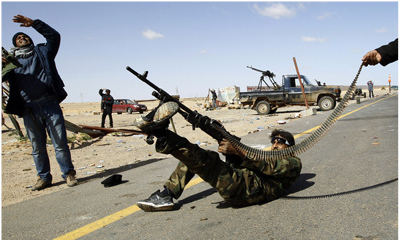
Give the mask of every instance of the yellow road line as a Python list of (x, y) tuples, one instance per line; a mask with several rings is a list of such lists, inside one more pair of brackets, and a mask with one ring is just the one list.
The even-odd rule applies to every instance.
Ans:
[[(354, 110), (348, 113), (341, 115), (338, 119), (338, 120), (356, 112), (371, 105), (381, 101), (387, 99), (391, 97), (397, 96), (397, 94), (394, 95), (387, 98), (383, 98), (379, 100), (375, 101), (364, 106)], [(301, 133), (294, 136), (295, 140), (296, 139), (306, 134), (308, 134), (312, 132), (321, 126), (322, 125), (319, 125), (315, 127), (305, 131)]]
[[(391, 97), (397, 96), (397, 94), (394, 95), (387, 98), (383, 98), (379, 100), (375, 101), (364, 106), (354, 110), (348, 113), (341, 115), (338, 119), (338, 120), (356, 112), (371, 105), (381, 101), (387, 99)], [(319, 128), (322, 125), (319, 125), (315, 127), (307, 130), (294, 136), (295, 140), (296, 139), (307, 134), (309, 134)], [(271, 149), (271, 145), (270, 147), (264, 149), (262, 149), (267, 151)]]
[[(135, 204), (131, 206), (96, 221), (66, 234), (59, 237), (55, 238), (55, 240), (72, 240), (77, 239), (90, 233), (94, 231), (110, 224), (130, 215), (140, 210), (141, 209)], [(357, 109), (341, 116), (340, 119), (353, 113), (369, 106), (383, 100), (388, 98), (384, 98), (379, 100), (378, 100)], [(189, 188), (200, 183), (204, 181), (199, 177), (191, 180), (185, 188)], [(293, 136), (296, 138), (298, 138), (313, 131), (317, 129), (320, 125)], [(392, 97), (398, 94), (391, 96)]]
[[(105, 226), (117, 221), (134, 213), (140, 210), (142, 210), (136, 205), (138, 204), (133, 205), (101, 219), (80, 228), (59, 237), (55, 238), (55, 240), (70, 240), (77, 239), (90, 233)], [(200, 177), (191, 180), (187, 186), (186, 185), (185, 189), (193, 186), (203, 181)]]
[(68, 233), (59, 237), (54, 239), (63, 239), (68, 240), (77, 239), (105, 226), (119, 220), (136, 212), (140, 210), (140, 209), (136, 204), (129, 207), (96, 221), (85, 226)]

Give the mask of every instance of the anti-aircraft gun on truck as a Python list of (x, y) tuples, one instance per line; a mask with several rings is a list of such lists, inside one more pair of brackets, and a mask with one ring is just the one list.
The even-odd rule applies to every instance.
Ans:
[[(243, 106), (250, 106), (250, 108), (255, 110), (261, 115), (276, 113), (277, 108), (290, 105), (306, 105), (303, 93), (302, 92), (298, 78), (298, 75), (282, 75), (282, 86), (280, 86), (274, 81), (275, 74), (269, 71), (262, 71), (251, 67), (247, 67), (263, 73), (256, 91), (246, 92), (239, 92), (239, 100)], [(308, 80), (306, 76), (301, 75), (301, 80), (303, 85), (306, 98), (309, 105), (318, 104), (321, 110), (325, 111), (333, 109), (336, 105), (336, 101), (340, 101), (340, 89), (336, 88), (320, 86), (315, 86)], [(272, 88), (264, 81), (266, 75), (273, 86)], [(263, 90), (261, 85), (263, 81), (268, 87), (268, 91)]]
[(253, 66), (247, 66), (247, 68), (249, 68), (255, 71), (261, 72), (262, 74), (260, 78), (260, 80), (257, 88), (256, 91), (262, 91), (262, 83), (264, 82), (267, 87), (270, 88), (271, 88), (265, 80), (265, 77), (268, 77), (273, 86), (273, 89), (278, 89), (281, 87), (274, 81), (275, 74), (269, 71), (270, 70), (264, 71), (260, 70), (252, 67)]

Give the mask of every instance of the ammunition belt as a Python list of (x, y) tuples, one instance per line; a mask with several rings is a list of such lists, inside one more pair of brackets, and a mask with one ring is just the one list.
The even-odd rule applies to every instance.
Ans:
[(289, 147), (282, 150), (278, 150), (268, 151), (257, 149), (247, 146), (238, 140), (231, 137), (224, 129), (220, 128), (218, 129), (228, 141), (232, 144), (235, 149), (245, 155), (248, 159), (258, 161), (278, 160), (303, 153), (308, 150), (312, 147), (324, 136), (329, 132), (340, 116), (343, 112), (348, 103), (349, 100), (356, 87), (356, 83), (361, 72), (363, 65), (361, 65), (354, 80), (353, 81), (350, 86), (339, 105), (337, 106), (331, 114), (319, 128), (314, 131), (311, 135), (298, 144)]

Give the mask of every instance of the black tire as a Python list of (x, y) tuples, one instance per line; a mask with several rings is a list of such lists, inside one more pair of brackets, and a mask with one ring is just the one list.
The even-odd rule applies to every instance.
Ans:
[(327, 111), (335, 108), (336, 104), (336, 102), (332, 97), (328, 96), (324, 96), (319, 100), (318, 105), (322, 111)]
[(366, 93), (365, 91), (363, 95), (364, 97), (365, 99), (366, 97)]
[(258, 102), (256, 106), (256, 110), (259, 115), (266, 115), (270, 113), (271, 109), (271, 105), (266, 101), (262, 101)]
[(128, 108), (127, 111), (129, 114), (133, 114), (131, 113), (133, 112), (131, 108)]

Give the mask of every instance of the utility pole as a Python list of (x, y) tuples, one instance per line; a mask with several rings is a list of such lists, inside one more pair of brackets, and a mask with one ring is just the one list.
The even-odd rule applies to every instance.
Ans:
[(305, 91), (302, 83), (300, 74), (298, 68), (297, 63), (295, 57), (293, 57), (294, 64), (297, 72), (298, 77), (302, 91), (305, 102), (307, 109), (309, 109), (309, 107), (306, 97)]

